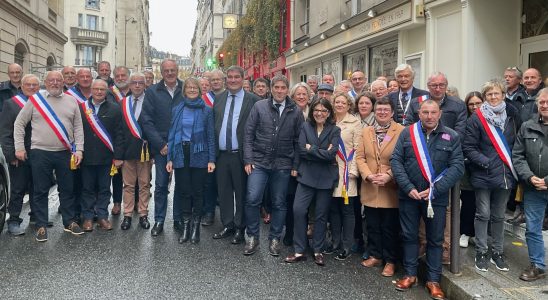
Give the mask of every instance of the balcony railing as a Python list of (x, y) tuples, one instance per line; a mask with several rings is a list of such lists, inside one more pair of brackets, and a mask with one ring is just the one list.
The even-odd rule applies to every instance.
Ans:
[(79, 44), (92, 45), (104, 47), (108, 44), (108, 32), (99, 31), (86, 29), (75, 27), (71, 27), (71, 33), (70, 40), (75, 44)]

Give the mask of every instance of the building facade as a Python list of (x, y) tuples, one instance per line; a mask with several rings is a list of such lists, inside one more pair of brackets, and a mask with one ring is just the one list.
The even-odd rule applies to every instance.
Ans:
[(12, 63), (17, 63), (21, 65), (24, 73), (32, 73), (42, 78), (46, 71), (54, 69), (64, 63), (63, 52), (63, 45), (68, 41), (64, 33), (65, 14), (64, 9), (64, 0), (5, 0), (0, 2), (0, 81), (8, 80), (7, 66)]
[(364, 70), (371, 81), (381, 75), (391, 77), (396, 66), (401, 63), (408, 63), (414, 67), (417, 73), (415, 80), (417, 86), (425, 87), (427, 75), (437, 70), (446, 73), (450, 84), (465, 92), (479, 89), (486, 80), (495, 77), (501, 77), (505, 67), (516, 66), (525, 69), (531, 66), (539, 68), (544, 75), (548, 73), (548, 1), (540, 0), (368, 0), (337, 1), (338, 5), (328, 0), (292, 0), (292, 46), (286, 53), (287, 66), (293, 83), (306, 80), (308, 75), (333, 73), (338, 81), (349, 77), (354, 69)]
[(117, 10), (116, 29), (115, 31), (117, 36), (116, 43), (117, 47), (116, 58), (116, 65), (123, 65), (127, 67), (131, 70), (142, 71), (151, 65), (149, 58), (150, 47), (149, 12), (149, 0), (117, 0)]

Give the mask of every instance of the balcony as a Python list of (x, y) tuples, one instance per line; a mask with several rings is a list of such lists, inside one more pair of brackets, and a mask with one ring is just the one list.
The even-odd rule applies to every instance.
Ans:
[(70, 37), (71, 41), (75, 44), (81, 44), (95, 46), (105, 47), (108, 43), (108, 32), (99, 31), (86, 29), (75, 27), (70, 27)]

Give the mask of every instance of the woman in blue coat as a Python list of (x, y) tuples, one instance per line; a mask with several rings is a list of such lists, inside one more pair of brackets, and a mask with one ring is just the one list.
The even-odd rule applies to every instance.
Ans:
[(214, 121), (213, 112), (211, 108), (207, 106), (201, 96), (201, 89), (198, 79), (190, 78), (183, 83), (183, 101), (173, 108), (171, 124), (168, 137), (168, 161), (166, 168), (168, 172), (175, 171), (175, 189), (173, 199), (174, 221), (179, 221), (182, 216), (183, 227), (181, 235), (178, 243), (184, 243), (190, 239), (192, 243), (198, 243), (200, 239), (200, 227), (205, 181), (207, 174), (213, 172), (215, 168), (215, 154)]

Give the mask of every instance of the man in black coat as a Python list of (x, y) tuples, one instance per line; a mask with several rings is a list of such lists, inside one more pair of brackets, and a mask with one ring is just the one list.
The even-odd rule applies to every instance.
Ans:
[(411, 66), (407, 64), (400, 64), (395, 70), (395, 77), (399, 84), (399, 90), (391, 93), (387, 96), (393, 104), (393, 106), (397, 109), (393, 117), (396, 122), (403, 124), (406, 117), (407, 112), (409, 108), (410, 100), (417, 97), (428, 94), (428, 92), (424, 90), (419, 89), (413, 86), (414, 79), (415, 73)]
[(92, 95), (91, 99), (80, 105), (84, 132), (84, 151), (86, 155), (82, 162), (82, 208), (84, 221), (82, 226), (84, 231), (89, 232), (93, 230), (93, 219), (95, 212), (97, 216), (97, 223), (102, 230), (112, 230), (112, 225), (108, 219), (108, 206), (110, 202), (111, 194), (110, 188), (112, 167), (121, 167), (123, 150), (122, 119), (120, 107), (116, 104), (106, 100), (108, 85), (103, 79), (96, 79), (92, 84)]
[(227, 69), (227, 90), (215, 97), (214, 107), (215, 123), (215, 135), (217, 143), (217, 162), (216, 171), (221, 220), (223, 224), (223, 229), (214, 235), (213, 239), (222, 239), (233, 235), (232, 244), (241, 244), (244, 240), (244, 230), (243, 213), (246, 185), (246, 175), (244, 170), (243, 153), (244, 131), (246, 122), (252, 108), (256, 101), (260, 100), (256, 95), (243, 91), (243, 84), (244, 70), (237, 66), (232, 66)]
[(271, 81), (272, 97), (261, 100), (254, 105), (246, 123), (243, 148), (244, 156), (245, 170), (248, 176), (247, 194), (245, 204), (245, 218), (248, 238), (244, 251), (244, 255), (252, 255), (256, 250), (259, 244), (260, 226), (260, 208), (266, 185), (270, 187), (269, 191), (272, 202), (272, 218), (269, 237), (270, 244), (269, 249), (270, 255), (279, 256), (280, 252), (280, 240), (284, 225), (287, 210), (286, 203), (286, 193), (290, 176), (296, 176), (299, 158), (298, 151), (298, 138), (304, 118), (302, 112), (288, 96), (289, 82), (285, 76), (277, 75)]
[[(40, 87), (40, 81), (35, 75), (30, 74), (23, 76), (21, 81), (22, 93), (4, 101), (2, 111), (0, 114), (0, 141), (5, 159), (9, 163), (10, 189), (10, 200), (7, 209), (11, 217), (7, 220), (8, 226), (8, 232), (13, 235), (22, 235), (25, 231), (20, 226), (22, 220), (20, 217), (25, 193), (28, 189), (30, 201), (32, 204), (33, 189), (31, 168), (28, 161), (21, 161), (16, 158), (13, 133), (14, 129), (14, 123), (18, 114), (31, 96), (38, 92)], [(27, 152), (30, 152), (31, 136), (31, 127), (30, 124), (25, 127), (25, 147)]]
[(23, 75), (22, 68), (19, 64), (15, 63), (8, 65), (8, 75), (9, 79), (8, 81), (0, 82), (0, 113), (2, 110), (2, 106), (3, 102), (11, 98), (21, 92), (21, 79)]
[[(183, 101), (182, 86), (182, 82), (178, 78), (178, 66), (175, 60), (167, 59), (161, 63), (161, 72), (163, 79), (146, 90), (143, 106), (141, 125), (149, 143), (150, 149), (154, 154), (155, 170), (154, 215), (155, 223), (151, 231), (151, 236), (156, 236), (162, 233), (166, 215), (169, 175), (166, 169), (168, 148), (167, 143), (169, 129), (171, 125), (172, 112), (172, 108)], [(178, 220), (174, 214), (174, 228), (179, 231), (182, 229), (182, 216)]]

